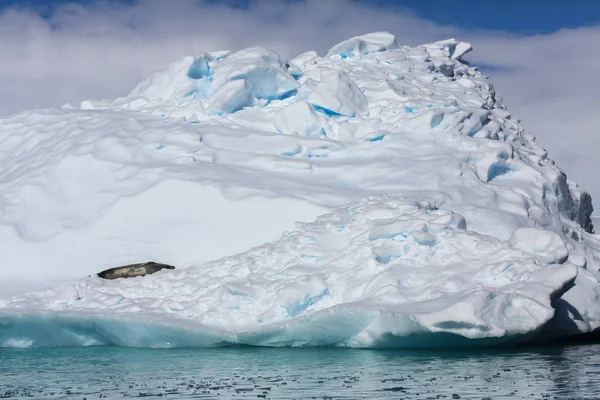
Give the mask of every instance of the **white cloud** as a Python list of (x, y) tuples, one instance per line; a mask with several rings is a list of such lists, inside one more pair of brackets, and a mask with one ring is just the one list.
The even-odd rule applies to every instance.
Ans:
[(110, 3), (98, 3), (92, 7), (73, 4), (57, 7), (50, 19), (42, 19), (34, 11), (10, 10), (0, 15), (0, 59), (6, 60), (0, 64), (0, 79), (3, 89), (0, 99), (0, 115), (28, 108), (60, 105), (66, 102), (77, 103), (86, 98), (113, 98), (127, 93), (140, 80), (178, 58), (201, 51), (236, 49), (257, 45), (273, 48), (288, 56), (313, 48), (323, 53), (333, 44), (356, 34), (385, 29), (396, 32), (403, 43), (417, 44), (449, 35), (448, 29), (406, 14), (382, 13), (381, 9), (355, 4), (346, 0), (310, 0), (305, 3), (287, 3), (276, 0), (255, 1), (249, 10), (236, 9), (223, 5), (213, 5), (191, 0), (179, 0), (174, 2), (144, 1), (132, 7)]
[(87, 98), (113, 98), (126, 94), (143, 78), (182, 56), (202, 51), (241, 48), (256, 45), (270, 47), (289, 57), (311, 48), (323, 53), (335, 43), (352, 36), (372, 31), (387, 30), (395, 34), (401, 44), (413, 45), (453, 37), (472, 42), (476, 50), (467, 57), (476, 65), (482, 63), (501, 67), (488, 73), (515, 117), (522, 119), (525, 126), (550, 151), (550, 155), (568, 174), (591, 192), (594, 198), (600, 199), (600, 182), (593, 176), (600, 165), (596, 155), (600, 139), (595, 131), (600, 124), (600, 101), (596, 96), (596, 74), (600, 69), (600, 27), (566, 30), (547, 35), (525, 37), (486, 31), (468, 31), (452, 26), (441, 26), (398, 8), (392, 10), (355, 3), (349, 0), (308, 0), (304, 2), (288, 2), (276, 0), (256, 0), (246, 9), (235, 9), (222, 4), (208, 4), (198, 0), (158, 1), (147, 0), (131, 6), (100, 2), (91, 6), (59, 5), (49, 19), (43, 19), (33, 10), (19, 9), (6, 10), (0, 17), (0, 115), (38, 107), (53, 107), (69, 102), (76, 104)]
[(522, 37), (486, 37), (472, 40), (477, 47), (472, 59), (500, 67), (488, 74), (498, 91), (504, 95), (504, 100), (514, 116), (521, 119), (526, 129), (538, 138), (538, 142), (548, 150), (550, 157), (568, 174), (569, 178), (579, 183), (591, 193), (600, 212), (600, 181), (596, 175), (600, 168), (600, 111), (600, 101), (598, 94), (600, 80), (597, 76), (600, 68), (600, 26), (560, 31), (549, 35)]

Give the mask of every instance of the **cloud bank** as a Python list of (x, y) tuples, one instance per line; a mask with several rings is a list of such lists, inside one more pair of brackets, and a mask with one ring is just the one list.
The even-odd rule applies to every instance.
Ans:
[(311, 48), (323, 55), (332, 45), (349, 37), (373, 31), (386, 30), (397, 36), (399, 44), (414, 45), (453, 37), (473, 43), (476, 50), (467, 57), (473, 64), (489, 66), (486, 71), (512, 112), (550, 153), (550, 157), (574, 180), (590, 191), (600, 210), (600, 183), (594, 173), (600, 166), (596, 153), (600, 143), (596, 131), (600, 123), (600, 101), (595, 93), (596, 74), (600, 69), (600, 26), (572, 29), (539, 36), (518, 36), (496, 31), (472, 31), (453, 26), (443, 26), (416, 16), (407, 9), (377, 7), (348, 0), (308, 0), (304, 1), (254, 0), (246, 7), (236, 8), (227, 4), (193, 0), (180, 0), (172, 2), (140, 1), (130, 5), (101, 1), (90, 4), (64, 4), (54, 7), (45, 17), (39, 16), (42, 9), (22, 8), (6, 9), (0, 16), (0, 116), (28, 109), (59, 106), (68, 102), (78, 105), (84, 99), (113, 98), (127, 94), (139, 81), (178, 58), (203, 51), (241, 48), (258, 45), (272, 48), (289, 57)]

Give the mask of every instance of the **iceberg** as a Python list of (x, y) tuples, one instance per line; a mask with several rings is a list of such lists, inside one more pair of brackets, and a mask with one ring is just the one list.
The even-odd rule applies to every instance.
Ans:
[[(5, 267), (0, 270), (0, 347), (86, 346), (107, 345), (142, 347), (208, 347), (240, 344), (258, 346), (327, 346), (368, 348), (474, 346), (522, 343), (593, 332), (600, 329), (600, 237), (593, 232), (591, 197), (560, 170), (536, 141), (512, 116), (488, 79), (462, 59), (472, 46), (452, 39), (415, 47), (399, 46), (392, 34), (381, 32), (352, 38), (333, 47), (325, 57), (309, 51), (289, 60), (270, 50), (257, 47), (187, 56), (141, 82), (129, 95), (110, 101), (87, 100), (78, 107), (24, 112), (0, 120), (0, 249)], [(115, 266), (150, 261), (175, 265), (176, 269), (128, 279), (102, 280), (95, 273)]]

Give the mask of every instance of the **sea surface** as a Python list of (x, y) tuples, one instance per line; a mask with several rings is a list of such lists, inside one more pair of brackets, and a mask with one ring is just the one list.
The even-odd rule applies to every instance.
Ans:
[(236, 347), (213, 349), (138, 349), (110, 347), (35, 349), (0, 349), (0, 398), (121, 399), (125, 398), (178, 399), (238, 398), (269, 399), (376, 399), (383, 398), (412, 399), (600, 399), (600, 344), (562, 346), (502, 349), (407, 351), (328, 349), (281, 349)]

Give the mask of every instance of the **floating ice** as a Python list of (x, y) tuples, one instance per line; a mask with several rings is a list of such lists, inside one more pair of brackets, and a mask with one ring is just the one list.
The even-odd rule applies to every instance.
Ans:
[[(556, 167), (547, 154), (512, 116), (487, 79), (461, 59), (472, 47), (452, 39), (416, 47), (398, 47), (392, 35), (377, 32), (337, 44), (326, 58), (308, 51), (287, 62), (275, 52), (259, 48), (186, 57), (140, 83), (128, 96), (111, 101), (86, 101), (79, 107), (21, 113), (0, 121), (0, 253), (7, 268), (0, 269), (0, 346), (17, 347), (108, 344), (149, 347), (214, 346), (233, 343), (275, 346), (415, 347), (420, 346), (496, 344), (590, 332), (600, 327), (600, 241), (593, 231), (591, 198)], [(134, 279), (103, 281), (92, 274), (106, 268), (151, 260), (177, 265), (177, 269)]]

